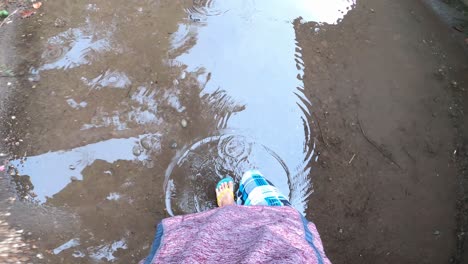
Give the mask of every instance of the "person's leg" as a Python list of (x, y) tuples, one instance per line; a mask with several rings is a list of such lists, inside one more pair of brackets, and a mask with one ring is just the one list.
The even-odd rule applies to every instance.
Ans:
[(239, 188), (237, 192), (237, 205), (256, 205), (279, 206), (289, 206), (291, 205), (287, 198), (282, 194), (280, 192), (271, 182), (264, 178), (262, 174), (257, 170), (250, 170), (245, 172), (239, 184)]

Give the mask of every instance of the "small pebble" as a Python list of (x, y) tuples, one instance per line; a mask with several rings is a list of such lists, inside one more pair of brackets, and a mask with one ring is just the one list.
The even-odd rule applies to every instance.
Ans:
[(66, 25), (66, 21), (64, 19), (60, 18), (56, 18), (56, 20), (54, 22), (54, 26), (57, 27), (62, 27)]
[(143, 151), (139, 145), (135, 145), (137, 146), (134, 146), (132, 151), (135, 156), (140, 156), (142, 152)]
[(441, 234), (440, 231), (437, 230), (433, 232), (433, 235), (438, 236)]
[(439, 68), (437, 72), (438, 72), (439, 76), (439, 78), (443, 79), (443, 77), (444, 79), (446, 74), (444, 70), (445, 69)]
[(23, 262), (23, 263), (28, 261), (31, 259), (29, 257), (25, 256), (23, 258), (22, 256), (19, 260)]
[(149, 150), (150, 150), (152, 145), (152, 141), (150, 137), (145, 137), (141, 139), (140, 143), (143, 147), (144, 149)]
[(453, 88), (457, 88), (458, 87), (458, 83), (456, 81), (452, 81), (451, 84), (451, 85)]
[(184, 128), (186, 128), (188, 124), (188, 122), (184, 119), (182, 119), (181, 122), (181, 126)]
[(14, 120), (16, 119), (16, 116), (11, 116), (11, 119)]
[(13, 84), (11, 82), (7, 82), (7, 86), (11, 86)]
[(179, 146), (178, 145), (176, 141), (172, 141), (171, 145), (169, 146), (173, 149), (175, 149)]
[(71, 176), (70, 178), (72, 182), (78, 181), (78, 178), (74, 176)]

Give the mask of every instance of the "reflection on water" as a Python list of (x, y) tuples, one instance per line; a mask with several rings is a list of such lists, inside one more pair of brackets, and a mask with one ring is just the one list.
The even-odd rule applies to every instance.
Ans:
[(67, 13), (67, 28), (43, 28), (44, 41), (39, 45), (41, 57), (38, 65), (30, 69), (31, 81), (37, 82), (36, 95), (27, 112), (31, 114), (31, 143), (34, 155), (23, 161), (11, 161), (18, 171), (14, 179), (20, 187), (18, 193), (50, 206), (64, 206), (80, 217), (81, 232), (54, 242), (51, 257), (65, 258), (65, 263), (133, 262), (153, 232), (150, 228), (157, 217), (201, 211), (214, 207), (215, 201), (213, 187), (219, 179), (228, 175), (238, 180), (245, 170), (255, 168), (260, 170), (289, 197), (294, 207), (303, 212), (311, 189), (311, 171), (318, 155), (315, 135), (312, 130), (312, 102), (304, 95), (302, 78), (304, 66), (300, 48), (295, 40), (293, 23), (313, 21), (321, 23), (337, 23), (356, 4), (354, 0), (307, 0), (284, 1), (223, 0), (143, 1), (136, 5), (125, 0), (105, 1), (64, 0), (64, 2), (48, 2), (48, 12), (44, 17), (52, 22)]
[(128, 87), (131, 83), (129, 79), (126, 75), (127, 74), (120, 72), (107, 70), (104, 74), (102, 74), (91, 80), (88, 80), (84, 77), (82, 77), (83, 82), (87, 85), (91, 87), (93, 89), (101, 89), (102, 87), (119, 88), (123, 89), (124, 88)]
[(94, 248), (89, 248), (89, 249), (92, 253), (90, 254), (91, 258), (95, 260), (95, 261), (106, 260), (112, 262), (117, 258), (114, 255), (115, 252), (120, 249), (127, 249), (128, 247), (126, 242), (125, 239), (120, 239), (122, 240), (112, 242), (112, 243)]
[(50, 152), (36, 156), (28, 157), (26, 161), (12, 161), (11, 164), (17, 168), (19, 175), (29, 175), (34, 188), (34, 192), (40, 202), (45, 202), (47, 197), (51, 197), (60, 191), (71, 182), (75, 180), (83, 180), (82, 171), (96, 160), (103, 160), (112, 163), (119, 160), (128, 160), (143, 161), (147, 159), (146, 152), (140, 153), (136, 157), (133, 153), (134, 146), (139, 146), (140, 141), (145, 141), (152, 135), (143, 135), (137, 138), (117, 139), (112, 139), (65, 151)]
[(92, 32), (88, 33), (81, 29), (77, 28), (78, 29), (70, 29), (60, 34), (49, 39), (48, 43), (42, 55), (42, 58), (45, 64), (41, 66), (39, 70), (64, 69), (74, 68), (84, 64), (90, 63), (96, 53), (112, 49), (106, 38), (96, 39)]
[[(173, 46), (175, 50), (185, 50), (182, 54), (173, 60), (187, 66), (187, 71), (196, 71), (202, 67), (211, 76), (204, 89), (204, 93), (212, 93), (221, 88), (236, 101), (246, 105), (245, 110), (230, 119), (226, 127), (240, 129), (257, 143), (268, 147), (279, 155), (291, 169), (292, 177), (280, 179), (278, 172), (263, 173), (277, 183), (279, 188), (290, 197), (292, 203), (299, 211), (304, 211), (310, 185), (310, 162), (318, 159), (310, 143), (314, 136), (306, 120), (310, 120), (311, 103), (302, 93), (302, 78), (304, 65), (295, 38), (295, 34), (292, 22), (299, 17), (302, 22), (313, 21), (317, 22), (336, 23), (354, 3), (350, 1), (341, 0), (329, 1), (296, 1), (292, 2), (275, 0), (271, 1), (196, 1), (193, 7), (187, 9), (189, 19), (185, 23), (181, 23), (177, 32), (172, 35)], [(242, 150), (242, 140), (236, 145)], [(166, 190), (167, 196), (174, 195)], [(191, 40), (196, 37), (195, 45)]]
[[(112, 262), (117, 258), (114, 255), (115, 252), (120, 249), (127, 249), (128, 247), (125, 239), (120, 239), (122, 240), (115, 241), (109, 244), (102, 245), (95, 247), (89, 247), (86, 249), (90, 257), (95, 261), (100, 261), (104, 260)], [(73, 253), (73, 257), (78, 258), (82, 258), (86, 256), (86, 254), (79, 250), (74, 250), (74, 248), (80, 245), (80, 239), (74, 238), (61, 245), (53, 250), (53, 254), (57, 255), (61, 253), (61, 252), (65, 250), (72, 249)]]

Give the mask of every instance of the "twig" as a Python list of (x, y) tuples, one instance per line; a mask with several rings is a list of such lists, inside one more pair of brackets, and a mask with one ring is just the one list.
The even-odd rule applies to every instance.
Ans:
[(14, 74), (10, 75), (6, 74), (8, 75), (0, 75), (0, 77), (7, 78), (12, 78), (25, 76), (25, 74)]
[(0, 24), (0, 29), (6, 22), (6, 20), (7, 22), (9, 18), (16, 13), (19, 9), (17, 9), (15, 10), (6, 17)]
[(409, 152), (405, 147), (402, 147), (403, 150), (413, 162), (417, 161), (415, 159)]
[(321, 140), (325, 145), (326, 146), (328, 145), (323, 136), (323, 134), (320, 124), (319, 120), (316, 114), (314, 113), (316, 112), (312, 112), (313, 115), (317, 123), (317, 125), (319, 129)]
[(361, 122), (358, 115), (357, 120), (358, 118), (358, 124), (361, 132), (364, 138), (375, 148), (386, 158), (400, 169), (402, 169), (400, 165), (388, 154), (372, 140), (367, 136), (362, 127)]
[(349, 160), (348, 164), (351, 164), (354, 159), (356, 155), (357, 154), (353, 154), (352, 158)]

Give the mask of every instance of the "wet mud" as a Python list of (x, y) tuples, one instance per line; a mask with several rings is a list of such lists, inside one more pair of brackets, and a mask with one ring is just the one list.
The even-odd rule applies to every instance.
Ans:
[(301, 16), (304, 24), (309, 21), (337, 24), (354, 5), (352, 1), (334, 1), (329, 3), (297, 1), (296, 6), (280, 1), (260, 3), (249, 1), (170, 1), (135, 3), (121, 2), (51, 2), (44, 6), (43, 13), (27, 22), (19, 41), (24, 42), (24, 63), (16, 69), (27, 77), (20, 81), (21, 88), (16, 95), (18, 107), (9, 116), (12, 129), (5, 134), (12, 157), (7, 171), (15, 185), (20, 200), (44, 208), (59, 208), (77, 220), (69, 223), (71, 231), (66, 234), (51, 233), (44, 228), (32, 235), (41, 238), (38, 247), (48, 250), (45, 259), (64, 262), (87, 263), (95, 261), (128, 263), (142, 257), (149, 246), (154, 223), (166, 216), (204, 211), (215, 207), (213, 187), (218, 180), (230, 175), (238, 181), (245, 169), (258, 168), (286, 194), (297, 209), (305, 213), (307, 201), (312, 189), (312, 169), (319, 159), (316, 136), (310, 124), (312, 103), (304, 94), (302, 49), (295, 39), (294, 21)]
[(449, 33), (420, 2), (400, 3), (337, 0), (331, 1), (220, 1), (152, 1), (132, 2), (118, 1), (47, 1), (35, 16), (21, 21), (15, 41), (18, 50), (14, 94), (2, 112), (3, 153), (8, 157), (6, 176), (12, 184), (3, 187), (16, 193), (7, 222), (26, 234), (20, 236), (32, 250), (27, 257), (34, 263), (136, 263), (148, 253), (156, 222), (166, 217), (204, 211), (216, 206), (214, 188), (219, 179), (231, 175), (237, 183), (246, 169), (258, 168), (291, 199), (293, 206), (319, 225), (328, 255), (334, 263), (444, 263), (456, 254), (457, 241), (456, 206), (458, 161), (452, 156), (458, 138), (456, 126), (464, 122), (463, 107), (453, 103), (453, 82), (464, 88), (466, 68), (456, 49), (446, 50), (452, 40), (439, 41)]

